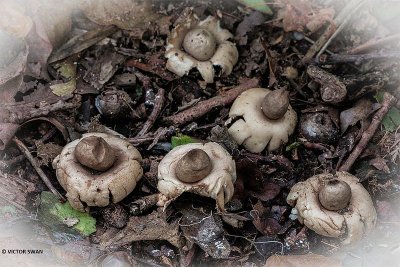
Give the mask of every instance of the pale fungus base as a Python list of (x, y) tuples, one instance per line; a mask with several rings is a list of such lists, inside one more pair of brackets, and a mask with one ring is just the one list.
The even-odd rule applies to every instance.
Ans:
[(143, 175), (143, 171), (141, 166), (142, 158), (138, 150), (125, 140), (118, 137), (102, 133), (89, 133), (83, 135), (83, 138), (91, 136), (101, 137), (110, 145), (115, 153), (116, 160), (109, 170), (102, 172), (96, 172), (80, 164), (76, 158), (74, 151), (76, 146), (81, 139), (73, 141), (65, 146), (61, 153), (53, 162), (53, 166), (56, 170), (57, 178), (61, 185), (67, 192), (66, 196), (72, 207), (83, 212), (89, 206), (96, 206), (103, 207), (109, 205), (110, 202), (116, 203), (120, 201), (133, 191), (137, 183)]
[[(343, 244), (352, 244), (361, 239), (366, 234), (374, 228), (377, 220), (377, 215), (370, 196), (366, 189), (360, 184), (358, 178), (346, 172), (337, 172), (335, 176), (331, 174), (324, 174), (316, 175), (303, 182), (300, 182), (293, 186), (287, 198), (288, 203), (296, 208), (298, 212), (298, 220), (312, 230), (321, 235), (329, 237), (344, 237)], [(322, 186), (331, 179), (337, 179), (345, 182), (351, 187), (351, 198), (348, 206), (340, 212), (336, 211), (331, 211), (323, 208), (319, 201), (318, 195)]]
[(226, 124), (228, 125), (232, 123), (228, 128), (228, 132), (237, 143), (244, 146), (248, 151), (255, 153), (261, 152), (267, 147), (269, 152), (278, 149), (282, 144), (287, 143), (289, 137), (294, 131), (297, 121), (297, 115), (290, 105), (288, 106), (288, 110), (282, 118), (274, 120), (267, 118), (261, 110), (262, 101), (267, 94), (271, 92), (270, 90), (262, 88), (253, 88), (244, 92), (236, 99), (231, 108), (229, 114), (229, 119)]
[[(161, 194), (158, 206), (166, 206), (173, 200), (179, 196), (185, 191), (199, 194), (206, 197), (210, 197), (215, 199), (217, 204), (217, 208), (222, 211), (224, 210), (224, 204), (228, 202), (233, 196), (234, 188), (233, 184), (236, 179), (236, 172), (235, 163), (230, 154), (222, 147), (216, 143), (211, 142), (206, 144), (196, 143), (179, 146), (170, 151), (161, 161), (158, 168), (158, 189)], [(179, 180), (176, 176), (176, 167), (179, 160), (188, 152), (194, 149), (201, 149), (205, 151), (210, 158), (213, 165), (211, 173), (201, 180), (193, 183), (186, 183)]]
[[(233, 43), (228, 40), (234, 37), (229, 31), (221, 28), (219, 20), (211, 16), (202, 21), (190, 10), (189, 10), (177, 24), (168, 37), (165, 56), (168, 60), (166, 65), (167, 69), (181, 77), (188, 74), (191, 69), (196, 68), (207, 83), (213, 83), (215, 75), (215, 66), (218, 66), (222, 69), (220, 75), (228, 75), (232, 72), (233, 66), (238, 62), (238, 51), (234, 43)], [(187, 52), (182, 50), (184, 40), (187, 34), (191, 31), (196, 29), (204, 29), (211, 34), (216, 44), (215, 52), (213, 52), (211, 58), (209, 51), (205, 51), (203, 56), (195, 55), (199, 58), (210, 58), (207, 60), (198, 60)], [(198, 51), (200, 44), (194, 44), (194, 45)]]

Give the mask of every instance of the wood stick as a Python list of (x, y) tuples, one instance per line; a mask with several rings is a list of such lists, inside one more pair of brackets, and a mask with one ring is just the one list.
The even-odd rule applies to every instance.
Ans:
[(161, 112), (162, 109), (164, 105), (165, 99), (165, 90), (162, 88), (158, 88), (158, 91), (155, 98), (155, 104), (153, 109), (151, 113), (140, 132), (136, 135), (136, 137), (140, 137), (147, 133), (149, 130), (151, 128)]
[(213, 108), (227, 105), (231, 103), (243, 92), (251, 88), (257, 87), (259, 83), (259, 80), (255, 78), (246, 81), (238, 86), (223, 93), (212, 98), (199, 102), (192, 107), (179, 113), (165, 118), (164, 121), (171, 124), (178, 125), (184, 124), (192, 121), (201, 117), (211, 111)]
[(319, 39), (310, 47), (306, 54), (301, 61), (303, 65), (308, 64), (311, 60), (321, 49), (335, 32), (336, 30), (336, 26), (340, 26), (346, 19), (351, 14), (360, 3), (364, 1), (365, 0), (350, 0), (347, 4), (334, 19), (334, 23), (331, 23), (326, 29)]
[(369, 126), (362, 135), (360, 140), (342, 166), (340, 166), (339, 171), (349, 171), (352, 166), (362, 152), (366, 147), (378, 128), (383, 118), (387, 113), (392, 106), (396, 104), (397, 100), (394, 96), (386, 92), (382, 103), (382, 107), (375, 113)]
[(16, 136), (12, 139), (19, 149), (25, 156), (31, 164), (38, 174), (39, 176), (54, 195), (55, 195), (61, 200), (66, 201), (64, 197), (57, 191), (47, 176), (39, 166), (37, 162), (28, 149)]

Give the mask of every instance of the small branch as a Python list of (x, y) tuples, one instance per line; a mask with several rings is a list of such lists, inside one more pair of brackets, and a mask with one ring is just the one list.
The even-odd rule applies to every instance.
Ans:
[(190, 108), (175, 115), (170, 116), (165, 118), (164, 121), (171, 124), (176, 125), (181, 125), (190, 122), (195, 119), (199, 118), (211, 111), (213, 108), (227, 105), (231, 103), (243, 92), (251, 88), (257, 87), (259, 83), (259, 80), (255, 78), (246, 80), (246, 81), (238, 86), (212, 98), (202, 101), (198, 102), (197, 104)]
[(31, 164), (38, 174), (43, 181), (50, 190), (55, 195), (61, 200), (65, 201), (65, 199), (54, 187), (49, 179), (40, 167), (35, 159), (29, 151), (27, 147), (16, 137), (14, 137), (13, 140), (18, 147), (19, 149), (25, 156)]
[(327, 64), (348, 63), (352, 63), (359, 64), (363, 61), (374, 59), (397, 59), (397, 61), (400, 57), (400, 52), (396, 51), (392, 51), (394, 52), (381, 52), (364, 54), (352, 55), (346, 54), (320, 55), (322, 56), (316, 58), (315, 61), (316, 64)]
[(395, 42), (400, 40), (400, 34), (395, 34), (389, 36), (378, 39), (372, 39), (363, 44), (360, 45), (352, 49), (347, 53), (350, 54), (358, 54), (363, 52), (367, 50), (372, 50), (370, 49), (378, 48), (387, 44), (395, 43)]
[(148, 64), (146, 64), (135, 59), (131, 59), (126, 62), (126, 66), (130, 67), (134, 67), (143, 71), (148, 72), (154, 74), (167, 81), (171, 81), (175, 79), (175, 78), (172, 73), (169, 72), (164, 69), (157, 69), (157, 66), (153, 66)]
[(137, 137), (138, 137), (142, 136), (148, 132), (150, 128), (151, 128), (158, 117), (164, 105), (165, 99), (165, 95), (164, 97), (165, 91), (163, 88), (158, 88), (158, 91), (155, 98), (155, 104), (153, 109), (148, 119), (141, 130), (136, 136)]
[(80, 107), (81, 103), (81, 95), (75, 95), (71, 101), (67, 102), (61, 99), (57, 102), (52, 104), (44, 103), (46, 104), (40, 104), (39, 102), (24, 104), (0, 106), (0, 122), (9, 123), (22, 123), (33, 118), (38, 117), (46, 117), (49, 113), (64, 110), (72, 109), (76, 109)]
[(311, 46), (302, 60), (302, 64), (308, 64), (311, 60), (321, 49), (327, 42), (335, 32), (336, 31), (336, 27), (338, 24), (339, 28), (341, 24), (346, 21), (346, 18), (351, 14), (352, 14), (357, 6), (365, 0), (350, 0), (347, 4), (334, 19), (334, 23), (331, 23), (324, 32), (318, 40)]
[(355, 8), (351, 10), (343, 20), (343, 21), (333, 34), (330, 37), (326, 42), (318, 53), (316, 57), (319, 58), (325, 51), (334, 38), (342, 31), (347, 24), (350, 19), (351, 19), (353, 14), (365, 3), (365, 1), (361, 1)]
[(352, 152), (343, 164), (339, 169), (339, 171), (349, 171), (352, 166), (356, 160), (365, 148), (375, 133), (379, 126), (383, 118), (387, 113), (392, 106), (397, 102), (397, 99), (389, 93), (385, 93), (383, 102), (381, 108), (375, 113), (369, 126), (366, 130), (362, 135), (360, 140), (355, 147)]
[(159, 199), (159, 194), (153, 194), (144, 197), (132, 202), (133, 203), (128, 204), (129, 210), (131, 214), (135, 216), (139, 215), (144, 212), (150, 209), (151, 208), (156, 206)]

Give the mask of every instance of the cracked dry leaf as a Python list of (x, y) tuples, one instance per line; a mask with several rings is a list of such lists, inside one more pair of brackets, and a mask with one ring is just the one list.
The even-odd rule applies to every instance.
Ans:
[[(118, 246), (130, 243), (135, 241), (150, 240), (165, 240), (167, 241), (176, 247), (181, 248), (183, 243), (179, 231), (179, 225), (177, 220), (171, 222), (167, 222), (166, 213), (166, 212), (156, 211), (146, 216), (131, 216), (126, 227), (111, 236), (105, 232), (100, 238), (100, 245), (104, 247), (112, 246)], [(112, 231), (115, 229), (109, 229)]]

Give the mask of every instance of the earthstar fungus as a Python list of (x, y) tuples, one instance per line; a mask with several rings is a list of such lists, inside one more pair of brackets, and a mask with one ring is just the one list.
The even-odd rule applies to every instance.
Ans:
[(321, 235), (331, 237), (343, 238), (342, 244), (352, 244), (359, 240), (374, 228), (377, 220), (377, 215), (370, 196), (367, 190), (362, 186), (357, 177), (345, 172), (338, 172), (334, 175), (330, 174), (323, 174), (315, 175), (303, 182), (300, 182), (293, 186), (287, 198), (288, 203), (296, 208), (298, 212), (298, 220), (312, 230)]
[(162, 206), (166, 206), (185, 191), (199, 194), (206, 197), (210, 197), (216, 199), (217, 208), (222, 211), (224, 210), (224, 205), (230, 200), (233, 195), (234, 189), (233, 184), (236, 179), (236, 172), (235, 163), (231, 156), (223, 147), (218, 144), (213, 142), (203, 144), (199, 143), (186, 144), (176, 147), (167, 154), (161, 161), (158, 168), (158, 189), (161, 193), (158, 205)]
[(284, 89), (280, 89), (272, 91), (268, 89), (260, 88), (252, 88), (242, 93), (234, 102), (229, 113), (229, 119), (226, 123), (228, 126), (228, 132), (237, 143), (244, 146), (248, 150), (254, 153), (258, 153), (262, 151), (267, 147), (268, 151), (277, 150), (280, 146), (288, 141), (288, 137), (293, 133), (297, 122), (297, 115), (289, 104), (288, 93)]
[(138, 150), (125, 140), (119, 137), (103, 133), (87, 133), (80, 139), (67, 144), (53, 162), (53, 167), (56, 171), (57, 178), (61, 185), (67, 192), (66, 196), (72, 207), (81, 211), (87, 210), (87, 206), (96, 206), (103, 207), (109, 205), (111, 202), (116, 203), (120, 201), (133, 191), (138, 180), (142, 177), (143, 171), (141, 166), (142, 158)]
[(228, 40), (234, 37), (229, 31), (221, 28), (219, 20), (211, 16), (202, 21), (190, 10), (186, 10), (178, 21), (168, 37), (165, 56), (168, 60), (166, 65), (167, 69), (181, 77), (188, 74), (191, 69), (196, 68), (207, 83), (213, 83), (216, 72), (215, 67), (219, 67), (221, 72), (217, 74), (228, 76), (231, 72), (238, 59), (238, 51), (234, 43)]

